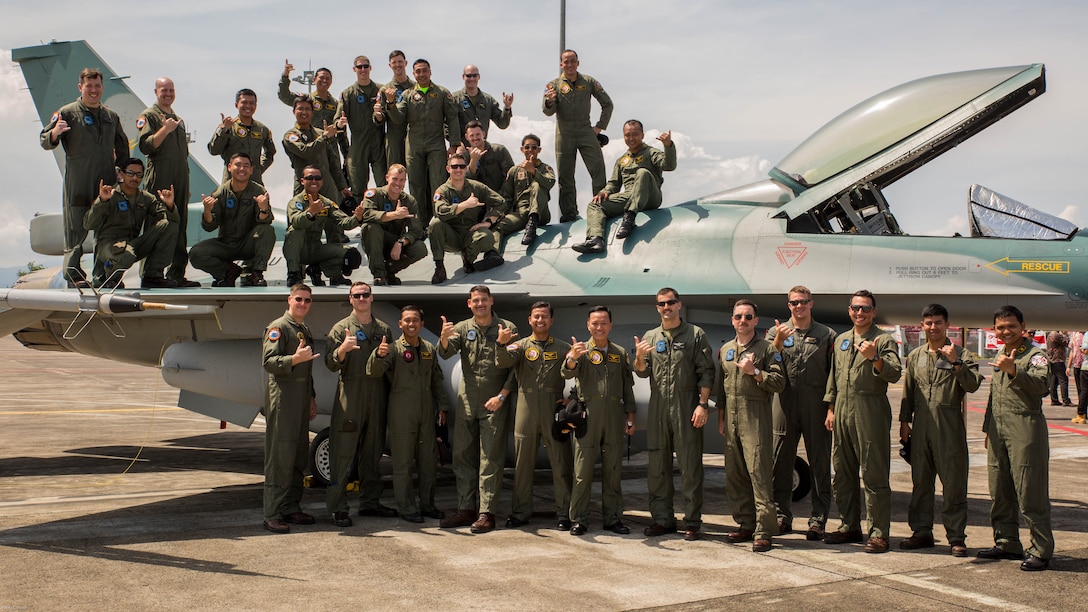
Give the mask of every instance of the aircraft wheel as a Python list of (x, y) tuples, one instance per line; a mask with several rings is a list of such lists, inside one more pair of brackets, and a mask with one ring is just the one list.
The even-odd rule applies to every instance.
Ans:
[(811, 485), (811, 472), (809, 464), (803, 458), (798, 456), (795, 461), (793, 476), (793, 486), (792, 501), (796, 502), (801, 500), (810, 493)]
[(310, 456), (310, 471), (315, 483), (324, 486), (328, 486), (331, 481), (331, 473), (330, 434), (329, 429), (325, 428), (317, 434), (311, 443), (309, 452)]

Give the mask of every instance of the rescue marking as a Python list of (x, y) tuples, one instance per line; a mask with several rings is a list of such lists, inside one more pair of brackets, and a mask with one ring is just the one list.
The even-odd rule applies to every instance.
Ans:
[(1007, 277), (1012, 273), (1037, 273), (1070, 274), (1070, 261), (1040, 260), (1022, 260), (1006, 257), (986, 264), (986, 267)]

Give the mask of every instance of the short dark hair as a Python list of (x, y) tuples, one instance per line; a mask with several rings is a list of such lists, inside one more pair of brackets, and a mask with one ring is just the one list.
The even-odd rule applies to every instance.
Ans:
[(349, 293), (351, 289), (352, 289), (356, 286), (361, 285), (365, 286), (369, 289), (373, 289), (372, 288), (369, 283), (368, 283), (364, 281), (354, 281), (349, 288)]
[(237, 91), (235, 100), (236, 104), (242, 96), (253, 96), (256, 100), (257, 96), (254, 90), (248, 88), (244, 88)]
[(549, 302), (545, 301), (537, 301), (530, 306), (530, 312), (536, 309), (541, 308), (547, 308), (549, 311), (549, 316), (554, 318), (554, 308)]
[(596, 312), (603, 312), (607, 314), (609, 321), (612, 321), (612, 314), (610, 310), (607, 306), (603, 305), (597, 305), (590, 308), (587, 314), (587, 318)]
[(642, 133), (644, 132), (644, 128), (641, 121), (636, 119), (629, 119), (623, 124), (624, 126), (631, 125), (637, 125)]
[(523, 147), (527, 140), (533, 140), (538, 146), (542, 143), (540, 137), (532, 133), (529, 133), (523, 137), (521, 143)]
[(304, 103), (310, 105), (312, 110), (313, 106), (313, 102), (308, 96), (299, 94), (295, 97), (292, 104), (292, 109), (295, 110), (300, 104)]
[(244, 158), (248, 160), (252, 165), (252, 157), (248, 153), (244, 152), (237, 152), (232, 154), (227, 163), (233, 162), (236, 158)]
[(414, 70), (415, 66), (419, 64), (425, 64), (429, 69), (430, 65), (430, 64), (428, 60), (422, 58), (418, 58), (418, 59), (414, 61), (412, 65)]
[(871, 301), (871, 305), (875, 308), (877, 304), (875, 296), (867, 289), (863, 289), (855, 292), (851, 297), (863, 297), (867, 298)]
[(474, 119), (467, 122), (464, 128), (466, 132), (472, 128), (479, 128), (483, 131), (483, 124), (479, 121)]
[(488, 286), (481, 284), (480, 285), (476, 285), (470, 288), (469, 293), (471, 297), (471, 293), (483, 293), (486, 295), (491, 296), (491, 292)]
[(141, 169), (145, 168), (144, 162), (138, 158), (130, 157), (121, 161), (117, 166), (118, 170), (122, 171), (126, 168), (131, 165), (139, 165)]
[(333, 74), (331, 70), (329, 68), (325, 67), (319, 67), (315, 72), (315, 77), (318, 73), (322, 72), (326, 72), (328, 73), (330, 78), (332, 78)]
[(389, 59), (390, 61), (395, 57), (399, 56), (405, 59), (407, 59), (403, 51), (398, 49), (393, 49), (389, 54)]
[(994, 324), (1000, 318), (1006, 318), (1015, 317), (1020, 324), (1023, 324), (1024, 320), (1023, 313), (1016, 307), (1012, 305), (1005, 305), (998, 308), (994, 313)]
[(750, 300), (743, 298), (736, 301), (733, 307), (735, 311), (737, 306), (750, 306), (753, 310), (754, 315), (758, 317), (758, 308), (756, 304)]
[(570, 53), (574, 55), (577, 60), (578, 56), (577, 52), (573, 50), (568, 48), (561, 51), (561, 56), (567, 53)]
[(315, 165), (310, 164), (312, 165), (308, 165), (303, 168), (303, 174), (304, 176), (306, 170), (316, 170), (321, 173), (321, 177), (323, 180), (324, 171), (323, 173), (322, 169)]
[(922, 312), (922, 319), (939, 316), (943, 318), (947, 322), (949, 318), (949, 314), (947, 310), (942, 304), (932, 303), (925, 307)]
[(312, 290), (309, 286), (304, 283), (299, 282), (291, 286), (289, 290), (289, 295), (293, 295), (299, 292), (304, 291), (312, 294)]
[(670, 287), (664, 287), (657, 291), (656, 296), (660, 296), (667, 293), (672, 293), (677, 300), (681, 300), (679, 293), (674, 289)]
[(461, 160), (467, 163), (468, 159), (465, 156), (465, 154), (458, 152), (456, 152), (448, 156), (447, 161), (447, 166), (450, 161), (456, 158)]
[(96, 68), (85, 68), (81, 70), (79, 77), (79, 83), (81, 84), (88, 80), (104, 80), (102, 72)]
[(405, 312), (412, 311), (417, 312), (421, 321), (423, 318), (423, 311), (421, 307), (414, 305), (410, 304), (402, 307), (401, 311), (402, 319)]

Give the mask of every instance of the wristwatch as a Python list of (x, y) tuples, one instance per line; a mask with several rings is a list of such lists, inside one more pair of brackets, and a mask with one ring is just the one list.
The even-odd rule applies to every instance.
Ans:
[(753, 375), (753, 377), (757, 377), (762, 373), (760, 369), (757, 366), (754, 370)]
[(497, 397), (500, 401), (501, 402), (505, 402), (506, 396), (501, 393), (497, 395)]

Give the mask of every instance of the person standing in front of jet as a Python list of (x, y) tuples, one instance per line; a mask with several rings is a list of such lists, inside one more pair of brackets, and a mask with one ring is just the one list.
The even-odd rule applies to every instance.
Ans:
[(99, 192), (99, 183), (113, 184), (117, 177), (116, 165), (130, 157), (128, 141), (118, 114), (101, 104), (103, 89), (103, 74), (96, 69), (85, 68), (81, 71), (77, 88), (81, 95), (77, 100), (58, 109), (40, 133), (40, 143), (43, 149), (50, 150), (63, 145), (65, 157), (63, 196), (64, 247), (63, 272), (69, 287), (90, 287), (81, 265), (82, 246), (87, 237), (84, 219)]
[(899, 381), (902, 372), (895, 340), (875, 325), (876, 298), (869, 290), (858, 290), (851, 298), (848, 312), (854, 324), (852, 329), (836, 337), (832, 369), (828, 378), (824, 400), (828, 406), (824, 427), (833, 433), (833, 480), (834, 498), (843, 521), (839, 529), (826, 535), (823, 541), (829, 545), (862, 542), (859, 473), (865, 484), (866, 519), (870, 526), (869, 539), (864, 550), (868, 553), (887, 553), (890, 532), (891, 490), (889, 485), (891, 408), (887, 395), (888, 384)]
[(376, 115), (374, 108), (380, 97), (381, 87), (371, 80), (371, 63), (368, 57), (359, 54), (354, 61), (353, 67), (358, 80), (341, 93), (335, 118), (347, 117), (347, 127), (350, 132), (350, 145), (345, 155), (346, 177), (354, 195), (360, 198), (368, 189), (372, 170), (377, 188), (385, 185), (386, 167), (384, 133), (381, 116)]
[[(978, 551), (977, 556), (984, 559), (1022, 559), (1021, 570), (1039, 571), (1048, 569), (1054, 548), (1049, 491), (1049, 446), (1047, 421), (1042, 409), (1042, 399), (1048, 392), (1048, 361), (1044, 350), (1033, 346), (1024, 336), (1025, 329), (1023, 314), (1017, 307), (1009, 305), (999, 308), (994, 314), (994, 327), (997, 337), (1005, 343), (993, 362), (993, 375), (990, 385), (990, 394), (983, 425), (986, 438), (989, 489), (993, 504), (990, 512), (995, 544), (992, 548)], [(1030, 533), (1031, 545), (1025, 558), (1019, 535), (1018, 514), (1022, 514)]]
[(635, 431), (634, 415), (636, 408), (632, 365), (626, 349), (610, 340), (612, 317), (609, 307), (598, 305), (589, 309), (587, 327), (591, 337), (588, 342), (580, 342), (572, 337), (572, 348), (565, 357), (562, 373), (564, 378), (576, 378), (578, 397), (586, 410), (586, 431), (582, 436), (573, 435), (574, 455), (574, 484), (571, 499), (571, 535), (584, 535), (588, 530), (588, 515), (595, 463), (601, 457), (601, 505), (604, 530), (623, 535), (630, 534), (630, 528), (622, 522), (624, 507), (622, 493), (621, 461), (624, 434), (631, 436)]
[[(404, 52), (400, 50), (392, 50), (389, 55), (389, 66), (393, 73), (393, 78), (382, 87), (381, 95), (374, 105), (375, 118), (385, 124), (385, 160), (388, 167), (394, 164), (406, 165), (406, 150), (407, 126), (389, 121), (386, 100), (391, 99), (392, 106), (400, 102), (406, 91), (413, 89), (416, 83), (406, 73), (407, 63)], [(413, 194), (422, 199), (430, 194)], [(390, 95), (385, 94), (389, 91)]]
[[(593, 194), (599, 193), (606, 184), (604, 157), (598, 137), (607, 127), (613, 111), (613, 103), (599, 81), (578, 71), (580, 62), (576, 51), (568, 49), (561, 52), (561, 75), (547, 84), (542, 101), (542, 111), (547, 116), (556, 116), (556, 153), (560, 190), (559, 194), (560, 222), (565, 223), (579, 219), (575, 175), (576, 154), (580, 153), (591, 178)], [(591, 98), (596, 98), (601, 108), (600, 118), (595, 126), (590, 123)]]
[(266, 419), (264, 485), (264, 528), (272, 533), (283, 534), (290, 532), (290, 524), (314, 524), (314, 516), (301, 511), (300, 505), (303, 491), (303, 472), (307, 463), (308, 437), (308, 422), (316, 417), (317, 411), (312, 373), (313, 361), (321, 355), (313, 351), (313, 337), (305, 321), (312, 302), (311, 289), (302, 283), (291, 286), (286, 314), (268, 325), (263, 342), (263, 368), (268, 372), (266, 402), (264, 413)]
[(502, 350), (497, 341), (500, 327), (517, 334), (516, 324), (495, 315), (493, 311), (494, 300), (488, 286), (476, 285), (470, 289), (467, 305), (473, 316), (456, 324), (447, 321), (443, 315), (439, 343), (439, 353), (444, 360), (460, 355), (463, 377), (459, 387), (453, 437), (453, 469), (457, 484), (458, 506), (455, 512), (441, 521), (440, 528), (471, 526), (471, 533), (486, 533), (495, 528), (495, 507), (501, 488), (502, 473), (505, 460), (510, 408), (506, 406), (507, 399), (517, 386), (513, 371), (496, 365), (496, 352)]
[(967, 488), (969, 464), (964, 409), (966, 394), (976, 391), (982, 382), (977, 363), (971, 353), (953, 344), (947, 337), (948, 310), (939, 304), (929, 304), (922, 312), (922, 328), (927, 342), (909, 353), (906, 359), (900, 417), (900, 440), (910, 440), (910, 461), (914, 487), (907, 514), (913, 536), (900, 542), (900, 548), (907, 550), (933, 547), (934, 477), (940, 476), (943, 501), (942, 517), (952, 556), (965, 557), (967, 553), (965, 542), (968, 511)]
[[(264, 274), (276, 242), (275, 230), (272, 226), (273, 214), (266, 188), (251, 179), (254, 166), (249, 155), (243, 152), (233, 154), (228, 167), (232, 177), (209, 196), (201, 196), (204, 209), (201, 220), (202, 229), (207, 232), (218, 230), (218, 236), (196, 243), (189, 252), (193, 267), (209, 273), (213, 278), (212, 287), (233, 287), (240, 276), (242, 287), (267, 286)], [(233, 262), (237, 259), (243, 259), (242, 267)]]
[(519, 391), (514, 421), (515, 467), (511, 514), (506, 523), (507, 527), (520, 527), (526, 525), (533, 514), (533, 482), (537, 454), (541, 441), (545, 447), (551, 468), (558, 529), (571, 530), (570, 506), (572, 483), (572, 454), (569, 440), (561, 442), (551, 437), (557, 404), (563, 401), (566, 383), (561, 372), (562, 358), (570, 349), (570, 343), (553, 338), (550, 332), (554, 319), (554, 310), (550, 303), (540, 301), (532, 304), (528, 319), (531, 335), (515, 342), (516, 331), (500, 326), (497, 341), (501, 349), (496, 352), (496, 366), (513, 370)]
[(155, 83), (156, 103), (144, 110), (137, 121), (139, 149), (147, 157), (146, 184), (147, 190), (156, 193), (160, 190), (173, 190), (179, 218), (178, 235), (172, 262), (165, 276), (180, 288), (200, 287), (200, 283), (184, 278), (188, 264), (187, 237), (188, 205), (190, 199), (188, 135), (183, 121), (173, 110), (172, 106), (176, 98), (174, 82), (168, 78), (158, 78)]
[(663, 132), (657, 139), (664, 145), (664, 151), (645, 145), (643, 127), (640, 121), (632, 119), (624, 123), (623, 134), (628, 150), (616, 163), (610, 180), (591, 200), (587, 213), (587, 238), (584, 243), (572, 245), (573, 250), (583, 253), (602, 253), (606, 250), (604, 238), (606, 221), (622, 214), (622, 220), (616, 234), (616, 239), (625, 239), (633, 233), (637, 212), (656, 209), (662, 204), (661, 185), (663, 181), (663, 172), (676, 170), (676, 148), (671, 139), (671, 131)]
[(220, 156), (224, 161), (223, 183), (231, 179), (229, 164), (235, 153), (247, 153), (252, 163), (251, 181), (264, 186), (263, 173), (271, 166), (276, 150), (269, 128), (253, 118), (257, 105), (257, 95), (252, 89), (242, 89), (237, 92), (235, 106), (238, 112), (238, 117), (221, 116), (221, 122), (215, 131), (207, 146), (209, 153)]
[(720, 382), (716, 387), (719, 431), (725, 438), (726, 491), (739, 529), (726, 535), (727, 542), (736, 543), (752, 541), (753, 552), (766, 552), (772, 548), (772, 536), (778, 533), (773, 495), (773, 425), (772, 402), (774, 393), (781, 391), (785, 383), (781, 356), (769, 341), (755, 338), (759, 319), (756, 304), (743, 298), (735, 303), (732, 315), (735, 338), (723, 345), (719, 352)]
[(85, 229), (94, 232), (96, 240), (94, 270), (94, 286), (109, 288), (123, 286), (120, 273), (139, 260), (146, 258), (141, 281), (141, 288), (170, 288), (176, 286), (163, 277), (163, 270), (169, 264), (177, 237), (178, 217), (173, 195), (170, 190), (160, 190), (156, 196), (139, 188), (145, 172), (143, 162), (132, 157), (120, 162), (117, 183), (114, 187), (100, 182), (100, 195), (84, 218)]
[(503, 102), (501, 108), (496, 100), (490, 95), (479, 89), (480, 72), (477, 66), (469, 64), (464, 67), (463, 74), (464, 87), (452, 95), (458, 111), (459, 122), (463, 130), (467, 131), (468, 122), (476, 121), (481, 124), (484, 138), (488, 135), (490, 122), (494, 122), (495, 126), (504, 130), (509, 126), (512, 116), (512, 106), (514, 95), (503, 92), (502, 97)]
[(649, 459), (647, 479), (650, 511), (653, 523), (644, 530), (646, 537), (657, 537), (677, 530), (673, 504), (674, 490), (672, 471), (674, 450), (680, 467), (686, 540), (699, 540), (703, 499), (703, 427), (708, 421), (708, 401), (715, 377), (714, 358), (704, 330), (683, 320), (680, 315), (683, 305), (677, 290), (666, 287), (656, 293), (656, 306), (662, 325), (647, 332), (641, 340), (636, 337), (635, 373), (641, 378), (649, 378), (651, 391), (647, 423), (647, 448)]
[(779, 393), (780, 404), (774, 406), (774, 493), (777, 510), (779, 535), (792, 533), (792, 504), (794, 469), (799, 439), (803, 437), (811, 472), (812, 508), (806, 535), (807, 541), (823, 540), (832, 498), (831, 481), (831, 458), (832, 436), (825, 426), (826, 408), (823, 397), (832, 361), (835, 331), (812, 319), (813, 300), (809, 288), (799, 285), (789, 290), (787, 304), (792, 317), (785, 323), (778, 322), (767, 330), (766, 339), (773, 342), (783, 359), (786, 381), (784, 389)]
[(386, 379), (367, 377), (367, 362), (373, 352), (383, 343), (393, 338), (392, 328), (372, 314), (373, 294), (369, 284), (357, 280), (350, 286), (349, 295), (352, 312), (334, 325), (327, 335), (325, 363), (329, 370), (339, 373), (337, 396), (331, 417), (330, 442), (331, 481), (326, 491), (326, 505), (335, 526), (344, 527), (352, 526), (346, 492), (353, 467), (357, 467), (360, 484), (359, 516), (395, 517), (397, 510), (381, 505), (380, 499), (383, 488), (379, 465), (386, 438), (386, 414), (388, 387)]
[[(393, 483), (399, 514), (404, 521), (421, 524), (425, 518), (444, 519), (446, 514), (437, 508), (434, 501), (437, 461), (435, 452), (436, 424), (445, 425), (450, 404), (443, 383), (444, 378), (434, 345), (418, 336), (423, 327), (423, 311), (417, 306), (409, 305), (402, 308), (399, 325), (403, 335), (394, 342), (383, 341), (368, 359), (366, 372), (368, 376), (386, 377), (391, 386), (388, 407), (390, 446), (393, 464)], [(419, 477), (418, 497), (413, 484), (412, 467), (414, 461)]]

